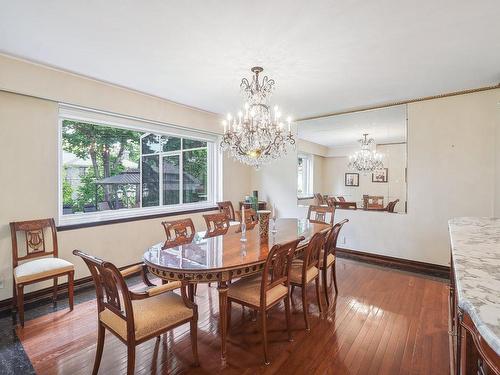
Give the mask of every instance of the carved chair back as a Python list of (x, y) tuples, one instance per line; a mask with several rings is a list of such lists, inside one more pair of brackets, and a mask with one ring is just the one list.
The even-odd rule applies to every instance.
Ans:
[(384, 207), (384, 197), (382, 196), (377, 196), (363, 195), (363, 204), (365, 209), (383, 209)]
[(338, 237), (343, 225), (349, 221), (348, 219), (345, 219), (334, 225), (327, 235), (324, 247), (325, 250), (323, 256), (324, 256), (323, 263), (323, 264), (327, 265), (327, 258), (328, 254), (332, 254), (335, 255), (335, 251), (337, 246)]
[(231, 201), (223, 201), (221, 202), (217, 202), (217, 206), (218, 206), (220, 212), (223, 212), (228, 216), (229, 220), (236, 220), (234, 208)]
[[(46, 218), (48, 219), (43, 219), (15, 222), (10, 222), (11, 238), (12, 242), (13, 268), (18, 266), (19, 261), (27, 260), (40, 257), (45, 257), (51, 255), (54, 257), (58, 257), (58, 251), (57, 232), (54, 220), (53, 218)], [(26, 253), (21, 254), (18, 244), (18, 232), (24, 232), (25, 248)], [(49, 244), (47, 236), (51, 238)]]
[(343, 196), (339, 196), (337, 197), (339, 202), (345, 202), (346, 201), (344, 197)]
[(316, 200), (317, 205), (320, 205), (325, 204), (324, 198), (322, 194), (320, 193), (315, 193), (314, 196)]
[(395, 208), (397, 204), (399, 201), (399, 199), (394, 200), (396, 201), (389, 202), (386, 208), (386, 211), (392, 213), (394, 213)]
[(168, 221), (162, 222), (166, 235), (166, 240), (162, 248), (165, 249), (177, 246), (184, 244), (191, 243), (194, 237), (195, 233), (195, 229), (193, 221), (189, 218), (172, 221)]
[[(335, 211), (335, 207), (325, 206), (318, 206), (310, 205), (308, 211), (307, 217), (311, 222), (322, 223), (333, 225)], [(327, 217), (329, 214), (330, 218)]]
[(289, 276), (293, 259), (293, 257), (299, 243), (305, 239), (302, 235), (301, 237), (283, 244), (276, 244), (270, 250), (263, 270), (261, 284), (261, 306), (266, 306), (266, 292), (271, 289), (280, 284), (285, 285), (288, 289), (289, 285)]
[[(257, 223), (258, 225), (258, 216), (256, 212), (253, 208), (247, 208), (249, 209), (244, 209), (245, 211), (245, 221), (247, 229), (252, 229)], [(237, 220), (241, 222), (242, 218), (242, 212), (240, 211), (238, 212), (237, 213)]]
[(322, 250), (325, 244), (326, 237), (332, 230), (332, 228), (327, 229), (329, 230), (322, 231), (315, 234), (311, 239), (306, 249), (304, 256), (304, 263), (302, 274), (303, 279), (306, 279), (307, 270), (313, 267), (319, 267), (319, 262)]
[(335, 207), (335, 203), (337, 202), (336, 198), (332, 196), (330, 196), (326, 198), (326, 204), (330, 207)]
[(102, 312), (105, 309), (107, 309), (119, 317), (127, 322), (127, 329), (128, 337), (134, 333), (134, 321), (132, 305), (127, 285), (123, 277), (117, 267), (111, 263), (85, 253), (79, 250), (74, 250), (73, 254), (82, 258), (88, 267), (92, 276), (95, 285), (98, 313)]
[(219, 212), (221, 213), (203, 215), (207, 227), (207, 231), (206, 236), (208, 237), (226, 234), (229, 228), (229, 219), (225, 212)]

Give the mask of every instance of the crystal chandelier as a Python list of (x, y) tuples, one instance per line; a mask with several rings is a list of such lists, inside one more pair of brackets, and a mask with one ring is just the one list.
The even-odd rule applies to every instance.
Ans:
[(358, 140), (362, 148), (349, 156), (348, 168), (365, 174), (369, 172), (373, 172), (380, 169), (384, 168), (383, 161), (383, 155), (376, 152), (375, 147), (375, 142), (373, 138), (367, 138), (368, 134), (363, 134), (363, 138)]
[(251, 83), (244, 77), (239, 85), (246, 102), (243, 111), (239, 111), (237, 116), (227, 115), (227, 120), (223, 120), (224, 134), (220, 146), (223, 151), (229, 151), (236, 160), (251, 166), (258, 168), (262, 165), (285, 155), (289, 146), (294, 146), (296, 142), (291, 129), (291, 118), (287, 117), (287, 129), (281, 118), (281, 113), (276, 105), (272, 112), (268, 103), (276, 82), (265, 75), (261, 80), (258, 75), (263, 71), (263, 67), (254, 67), (250, 70), (254, 73)]

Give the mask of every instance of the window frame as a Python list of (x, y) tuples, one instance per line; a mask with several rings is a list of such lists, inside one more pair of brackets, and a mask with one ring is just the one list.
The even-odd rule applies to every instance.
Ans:
[[(311, 197), (314, 195), (313, 188), (314, 171), (313, 158), (313, 154), (299, 153), (297, 155), (297, 194), (298, 198)], [(303, 181), (305, 179), (304, 183), (306, 192), (299, 194), (298, 177), (298, 159), (300, 158), (307, 162), (303, 164)]]
[[(126, 221), (164, 214), (169, 214), (214, 209), (222, 194), (222, 155), (220, 150), (217, 146), (220, 141), (220, 136), (215, 133), (159, 122), (147, 120), (140, 118), (84, 108), (60, 103), (59, 108), (57, 132), (58, 130), (58, 197), (57, 202), (58, 226), (73, 226), (81, 224), (94, 224), (98, 225), (109, 221), (114, 222), (121, 219), (127, 219)], [(133, 208), (124, 208), (115, 210), (68, 214), (63, 215), (63, 142), (62, 129), (64, 120), (88, 122), (93, 124), (167, 136), (193, 139), (207, 142), (207, 200), (202, 202), (182, 203), (162, 206), (142, 207), (142, 177), (140, 183), (140, 201), (141, 207)], [(156, 154), (161, 158), (168, 154), (179, 154), (182, 160), (182, 145), (181, 150)], [(180, 180), (183, 180), (183, 172), (180, 168)], [(162, 199), (163, 191), (160, 184), (160, 195)], [(142, 165), (140, 161), (138, 166), (142, 171)], [(159, 170), (161, 180), (163, 171)]]

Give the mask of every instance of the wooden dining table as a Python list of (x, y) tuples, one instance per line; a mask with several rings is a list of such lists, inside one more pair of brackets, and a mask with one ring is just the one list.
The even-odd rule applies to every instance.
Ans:
[(241, 241), (242, 235), (240, 225), (231, 225), (226, 234), (207, 238), (206, 232), (197, 232), (191, 243), (162, 250), (163, 242), (158, 243), (147, 250), (144, 254), (144, 261), (150, 272), (163, 280), (172, 281), (181, 281), (184, 287), (188, 287), (192, 297), (195, 283), (201, 283), (218, 282), (221, 349), (221, 364), (226, 365), (227, 306), (228, 282), (232, 279), (246, 276), (258, 273), (262, 271), (269, 252), (273, 245), (290, 241), (302, 236), (306, 238), (297, 246), (297, 252), (303, 251), (314, 234), (328, 228), (329, 224), (323, 224), (303, 219), (276, 219), (274, 233), (272, 221), (269, 230), (268, 237), (262, 237), (258, 225), (246, 231), (246, 242)]

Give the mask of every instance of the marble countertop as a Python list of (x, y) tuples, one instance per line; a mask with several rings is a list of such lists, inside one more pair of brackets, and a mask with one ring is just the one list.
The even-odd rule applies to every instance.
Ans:
[(456, 283), (456, 289), (459, 307), (468, 313), (482, 337), (495, 352), (500, 356), (500, 218), (461, 217), (449, 220), (449, 227)]

